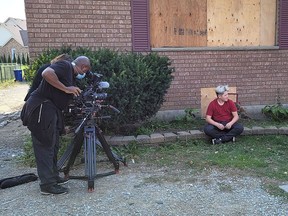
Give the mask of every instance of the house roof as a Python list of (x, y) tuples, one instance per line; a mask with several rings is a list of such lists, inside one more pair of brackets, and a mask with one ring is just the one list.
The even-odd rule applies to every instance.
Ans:
[(26, 20), (19, 19), (15, 18), (8, 18), (4, 23), (0, 23), (0, 46), (5, 46), (5, 44), (9, 42), (12, 38), (16, 40), (20, 45), (24, 46), (28, 46), (28, 34), (27, 29)]

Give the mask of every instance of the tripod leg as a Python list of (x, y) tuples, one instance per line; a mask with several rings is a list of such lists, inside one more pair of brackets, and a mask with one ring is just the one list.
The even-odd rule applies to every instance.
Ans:
[(96, 134), (105, 152), (107, 156), (110, 161), (111, 162), (113, 163), (115, 170), (116, 173), (119, 173), (119, 164), (116, 160), (110, 147), (106, 140), (101, 131), (97, 129)]
[(94, 182), (96, 175), (96, 148), (95, 131), (95, 127), (90, 127), (86, 126), (88, 127), (84, 127), (84, 135), (85, 133), (84, 142), (85, 169), (85, 173), (88, 179), (88, 192), (93, 192), (94, 190)]
[[(83, 131), (79, 131), (81, 132), (77, 133), (72, 142), (68, 147), (61, 158), (58, 160), (57, 164), (58, 170), (63, 171), (65, 176), (67, 176), (69, 175), (70, 167), (74, 164), (76, 157), (79, 153), (81, 149), (83, 142), (84, 137), (83, 136)], [(66, 161), (67, 161), (68, 159), (68, 161), (65, 167), (63, 167)]]

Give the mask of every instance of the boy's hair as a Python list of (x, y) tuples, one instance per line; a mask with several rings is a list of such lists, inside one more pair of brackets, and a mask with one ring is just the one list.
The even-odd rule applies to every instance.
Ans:
[(225, 91), (229, 91), (229, 89), (228, 85), (220, 85), (216, 87), (215, 91), (217, 96), (220, 95), (222, 95)]

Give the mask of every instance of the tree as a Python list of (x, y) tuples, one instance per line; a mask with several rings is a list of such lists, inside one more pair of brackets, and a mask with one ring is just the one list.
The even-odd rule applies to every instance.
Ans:
[(7, 63), (7, 59), (5, 53), (3, 56), (3, 63)]
[(16, 55), (15, 53), (13, 54), (12, 63), (16, 63), (17, 62)]
[(30, 65), (29, 55), (27, 53), (27, 62), (26, 60), (28, 66), (29, 65)]
[(10, 55), (8, 55), (8, 59), (7, 63), (12, 63)]
[(22, 52), (22, 65), (26, 65), (26, 62), (24, 54)]
[(21, 62), (20, 55), (17, 55), (17, 63), (20, 64), (21, 64)]

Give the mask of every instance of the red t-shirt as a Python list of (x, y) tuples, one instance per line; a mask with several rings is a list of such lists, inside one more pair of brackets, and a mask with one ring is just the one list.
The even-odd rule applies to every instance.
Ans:
[(207, 115), (211, 116), (213, 120), (219, 122), (224, 121), (228, 122), (232, 120), (233, 117), (232, 112), (237, 112), (237, 109), (235, 104), (232, 100), (228, 99), (229, 100), (222, 105), (220, 105), (218, 104), (217, 99), (212, 100), (208, 106), (206, 114)]

